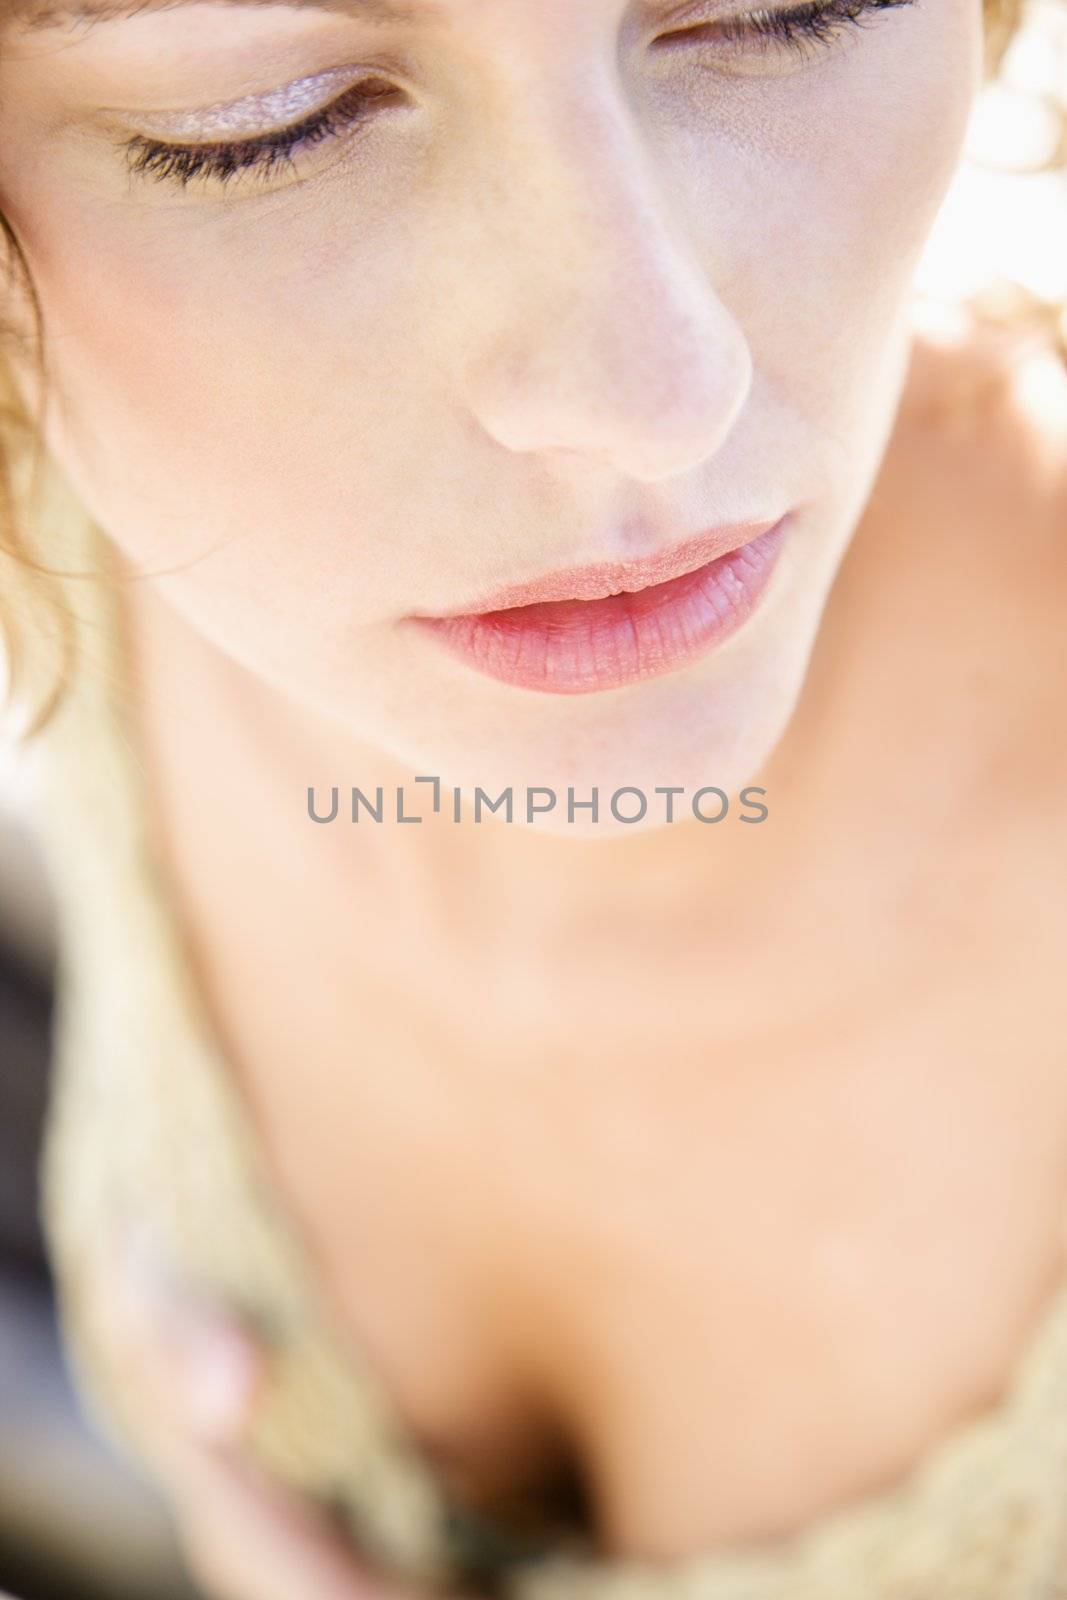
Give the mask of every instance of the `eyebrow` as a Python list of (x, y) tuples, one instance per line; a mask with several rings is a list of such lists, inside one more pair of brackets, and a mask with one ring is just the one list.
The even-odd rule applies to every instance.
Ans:
[[(143, 14), (176, 9), (192, 4), (198, 0), (12, 0), (6, 5), (7, 19), (29, 32), (71, 24), (80, 24), (89, 27), (112, 21), (128, 20)], [(434, 8), (417, 0), (208, 0), (211, 4), (241, 8), (272, 7), (284, 10), (295, 8), (348, 13), (355, 15), (398, 20), (410, 20)]]

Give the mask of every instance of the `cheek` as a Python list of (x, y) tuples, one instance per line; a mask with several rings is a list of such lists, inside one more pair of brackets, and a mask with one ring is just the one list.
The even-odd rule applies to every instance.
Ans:
[(23, 231), (46, 322), (57, 408), (52, 442), (93, 511), (140, 560), (165, 563), (249, 532), (291, 554), (314, 529), (340, 529), (349, 543), (364, 519), (352, 515), (357, 500), (365, 507), (369, 489), (360, 465), (389, 454), (389, 441), (406, 438), (411, 427), (392, 398), (389, 362), (404, 358), (403, 333), (382, 311), (392, 303), (379, 278), (390, 270), (390, 253), (376, 234), (374, 258), (344, 272), (344, 304), (338, 303), (339, 271), (316, 258), (316, 229), (324, 250), (338, 248), (327, 207), (250, 222), (250, 212), (208, 224), (188, 207), (183, 231), (157, 206), (94, 207), (72, 193), (37, 201)]
[(842, 53), (775, 80), (735, 87), (717, 109), (716, 155), (704, 162), (696, 202), (717, 233), (701, 226), (704, 245), (719, 291), (748, 336), (759, 373), (783, 387), (802, 409), (848, 415), (865, 372), (877, 361), (908, 294), (922, 248), (957, 166), (981, 69), (981, 17), (975, 0), (916, 0), (915, 5), (882, 13), (856, 33)]

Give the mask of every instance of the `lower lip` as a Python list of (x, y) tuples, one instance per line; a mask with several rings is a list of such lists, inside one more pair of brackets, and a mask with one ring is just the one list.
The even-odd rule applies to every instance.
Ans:
[(757, 607), (771, 579), (785, 535), (785, 517), (756, 538), (700, 568), (649, 588), (594, 599), (541, 602), (489, 612), (436, 618), (421, 616), (405, 619), (433, 633), (449, 651), (483, 674), (509, 684), (550, 693), (577, 694), (608, 690), (675, 671), (713, 650), (734, 634)]

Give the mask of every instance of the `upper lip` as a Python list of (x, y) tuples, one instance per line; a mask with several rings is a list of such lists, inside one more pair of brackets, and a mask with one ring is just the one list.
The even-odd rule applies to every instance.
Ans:
[(593, 600), (624, 591), (635, 592), (689, 573), (744, 545), (776, 525), (778, 519), (720, 525), (644, 557), (558, 569), (528, 581), (511, 584), (481, 596), (472, 603), (437, 616), (473, 615), (542, 602), (566, 600)]

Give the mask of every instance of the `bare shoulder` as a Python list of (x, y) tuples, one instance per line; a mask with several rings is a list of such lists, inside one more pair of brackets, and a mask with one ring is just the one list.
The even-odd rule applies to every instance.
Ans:
[(909, 477), (919, 473), (924, 494), (938, 510), (944, 533), (969, 539), (978, 550), (983, 533), (993, 541), (987, 554), (1024, 554), (1067, 577), (1067, 362), (1048, 340), (1020, 330), (1015, 332), (967, 319), (935, 336), (917, 335), (893, 445), (897, 469)]
[(926, 571), (932, 562), (971, 570), (966, 596), (978, 608), (992, 607), (1001, 617), (1000, 635), (1007, 646), (1010, 618), (1016, 617), (1033, 648), (1041, 636), (1061, 647), (1067, 620), (1067, 362), (1049, 339), (968, 321), (939, 338), (917, 337), (894, 433), (876, 492), (892, 515), (902, 543), (923, 550)]
[(1067, 724), (1067, 364), (1049, 341), (968, 321), (939, 337), (917, 336), (897, 421), (872, 498), (866, 564), (879, 581), (880, 595), (900, 639), (901, 670), (952, 683), (964, 722), (987, 729), (990, 760), (1002, 773), (1010, 770), (1067, 800), (1067, 745), (1060, 732)]

